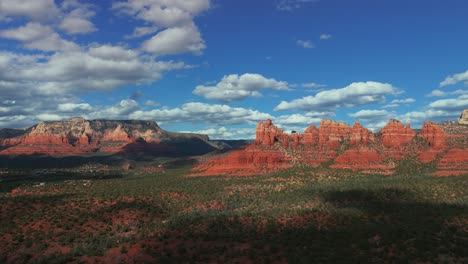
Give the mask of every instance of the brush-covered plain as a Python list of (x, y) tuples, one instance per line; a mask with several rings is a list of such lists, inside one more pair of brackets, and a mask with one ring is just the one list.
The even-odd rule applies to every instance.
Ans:
[(389, 176), (366, 175), (348, 171), (334, 171), (323, 168), (295, 168), (271, 174), (252, 177), (185, 177), (191, 168), (183, 167), (148, 173), (137, 169), (126, 172), (103, 172), (43, 175), (26, 177), (12, 175), (2, 178), (0, 185), (0, 262), (23, 263), (103, 262), (112, 263), (190, 263), (194, 262), (265, 263), (357, 263), (362, 262), (385, 263), (468, 263), (468, 175), (453, 177), (440, 177), (405, 174)]

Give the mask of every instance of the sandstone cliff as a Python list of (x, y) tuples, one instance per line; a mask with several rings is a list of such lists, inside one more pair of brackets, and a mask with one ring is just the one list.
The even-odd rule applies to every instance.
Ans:
[(78, 155), (97, 152), (107, 153), (162, 152), (175, 154), (180, 153), (191, 154), (203, 154), (215, 150), (216, 146), (210, 143), (208, 137), (204, 135), (168, 132), (163, 130), (153, 121), (128, 120), (124, 121), (100, 120), (89, 121), (82, 118), (73, 118), (66, 121), (52, 122), (43, 122), (23, 131), (2, 130), (0, 142), (0, 155), (27, 155), (34, 154), (57, 155)]
[(437, 165), (439, 171), (433, 172), (442, 175), (447, 175), (468, 173), (468, 130), (466, 126), (453, 123), (445, 123), (440, 125), (433, 122), (425, 122), (419, 133), (412, 129), (409, 123), (405, 125), (397, 120), (391, 119), (379, 132), (375, 133), (365, 128), (357, 121), (352, 127), (347, 124), (330, 120), (322, 120), (319, 127), (313, 126), (308, 127), (302, 134), (295, 132), (288, 134), (274, 125), (270, 119), (258, 124), (255, 143), (241, 150), (231, 152), (226, 156), (206, 161), (193, 169), (193, 176), (216, 175), (254, 175), (279, 170), (296, 166), (307, 166), (316, 167), (323, 164), (333, 169), (348, 169), (376, 173), (392, 174), (403, 161), (410, 160), (421, 168)]

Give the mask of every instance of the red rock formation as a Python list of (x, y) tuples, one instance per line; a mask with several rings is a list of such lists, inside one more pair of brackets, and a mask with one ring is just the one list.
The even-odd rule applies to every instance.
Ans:
[(319, 131), (314, 124), (305, 130), (302, 139), (302, 144), (306, 145), (307, 146), (314, 146), (318, 144), (319, 140)]
[(380, 132), (382, 139), (382, 144), (387, 147), (396, 147), (394, 148), (402, 147), (406, 145), (413, 140), (416, 135), (416, 132), (412, 130), (408, 123), (405, 128), (402, 123), (397, 120), (391, 119), (388, 123)]
[(341, 142), (348, 138), (351, 131), (351, 127), (345, 123), (332, 121), (333, 120), (322, 120), (320, 124), (319, 131), (319, 146), (325, 146), (331, 148), (337, 148)]
[(377, 152), (377, 151), (366, 148), (360, 148), (358, 149), (351, 149), (346, 151), (337, 157), (334, 161), (334, 163), (331, 168), (347, 169), (358, 170), (390, 170), (394, 168), (394, 165), (383, 164), (384, 157)]
[(369, 144), (370, 143), (375, 141), (375, 137), (373, 133), (368, 129), (364, 128), (359, 122), (355, 122), (355, 123), (352, 128), (351, 132), (350, 141), (350, 145), (353, 146), (368, 146)]
[[(99, 151), (102, 152), (112, 153), (123, 152), (128, 150), (133, 153), (137, 152), (152, 151), (156, 152), (169, 150), (174, 152), (178, 151), (176, 147), (172, 148), (170, 146), (173, 139), (181, 140), (190, 144), (191, 140), (205, 142), (211, 148), (215, 149), (215, 146), (211, 144), (206, 136), (195, 134), (175, 133), (163, 131), (155, 122), (149, 121), (117, 121), (101, 120), (87, 121), (82, 118), (73, 118), (69, 120), (57, 122), (44, 122), (34, 126), (27, 130), (0, 130), (0, 136), (9, 137), (4, 139), (0, 139), (0, 155), (42, 154), (49, 155), (73, 155)], [(158, 146), (164, 140), (164, 146)]]
[(280, 129), (273, 125), (271, 119), (268, 119), (264, 122), (259, 122), (257, 126), (256, 133), (256, 139), (255, 144), (258, 145), (272, 146), (283, 138), (283, 130)]
[[(418, 136), (429, 143), (420, 145), (420, 141), (413, 141), (417, 133), (411, 129), (409, 124), (405, 126), (397, 120), (390, 120), (386, 126), (377, 135), (357, 122), (351, 127), (343, 123), (339, 123), (329, 120), (323, 120), (318, 130), (314, 125), (309, 127), (301, 134), (293, 132), (290, 136), (272, 125), (271, 119), (258, 124), (255, 144), (243, 150), (237, 151), (223, 158), (219, 158), (203, 163), (194, 169), (194, 175), (246, 175), (261, 174), (269, 169), (274, 170), (300, 165), (315, 166), (326, 162), (333, 161), (329, 168), (358, 170), (366, 172), (376, 172), (386, 174), (392, 174), (397, 165), (397, 161), (409, 156), (418, 158), (423, 163), (437, 161), (443, 175), (450, 171), (456, 174), (461, 174), (465, 169), (468, 173), (468, 139), (468, 127), (461, 125), (448, 124), (443, 127), (431, 122), (426, 122)], [(448, 135), (451, 140), (450, 146), (458, 144), (462, 149), (455, 150), (451, 149), (441, 158), (440, 158), (447, 148), (446, 139)], [(340, 143), (349, 141), (349, 145)], [(265, 149), (261, 146), (270, 146)]]
[(425, 122), (421, 130), (420, 136), (423, 138), (428, 142), (430, 147), (434, 149), (444, 149), (447, 147), (446, 144), (446, 139), (445, 134), (442, 128), (438, 125), (432, 122)]
[(301, 135), (295, 132), (294, 131), (291, 135), (291, 138), (293, 142), (293, 146), (296, 147), (298, 147), (300, 145), (301, 139)]
[(192, 170), (193, 174), (189, 176), (207, 176), (222, 175), (226, 174), (238, 176), (248, 176), (263, 173), (276, 171), (282, 169), (288, 168), (292, 166), (284, 155), (280, 151), (276, 150), (263, 151), (259, 150), (254, 147), (247, 147), (247, 149), (235, 151), (224, 157), (211, 160), (196, 167)]
[(468, 172), (468, 150), (466, 149), (450, 149), (440, 160), (438, 163), (438, 167), (439, 169), (448, 170), (463, 170)]

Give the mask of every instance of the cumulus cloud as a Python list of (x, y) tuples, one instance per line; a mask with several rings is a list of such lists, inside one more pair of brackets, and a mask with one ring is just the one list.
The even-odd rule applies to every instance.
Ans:
[(89, 19), (95, 16), (95, 12), (85, 7), (80, 7), (73, 10), (65, 16), (59, 27), (61, 29), (70, 34), (81, 34), (86, 33), (93, 32), (97, 30), (93, 23)]
[(442, 97), (447, 95), (447, 93), (443, 91), (436, 89), (437, 90), (433, 90), (431, 93), (426, 95), (426, 96), (431, 97)]
[(134, 38), (138, 38), (152, 34), (153, 34), (157, 32), (159, 28), (155, 26), (145, 26), (143, 27), (136, 27), (134, 30), (132, 34), (124, 36), (126, 37), (124, 38), (130, 39)]
[(167, 109), (155, 109), (148, 111), (137, 110), (129, 115), (132, 119), (146, 119), (154, 120), (165, 123), (203, 123), (227, 125), (247, 124), (246, 123), (252, 124), (272, 117), (271, 115), (254, 110), (238, 107), (236, 108), (225, 105), (215, 104), (208, 104), (196, 102), (186, 103), (179, 108)]
[(42, 25), (38, 23), (31, 22), (23, 26), (17, 28), (0, 31), (0, 37), (9, 39), (13, 39), (19, 41), (23, 43), (25, 48), (33, 50), (50, 51), (66, 51), (79, 50), (80, 48), (78, 45), (70, 41), (65, 40), (61, 38), (59, 34), (54, 31), (51, 27)]
[(391, 101), (390, 104), (388, 104), (382, 107), (383, 108), (395, 108), (400, 106), (400, 104), (410, 104), (415, 102), (416, 100), (412, 98), (408, 98), (404, 99), (396, 99)]
[(461, 95), (468, 94), (468, 90), (463, 90), (459, 89), (451, 92), (447, 92), (436, 89), (437, 90), (433, 90), (430, 94), (425, 95), (428, 97), (443, 97), (451, 95)]
[(261, 96), (260, 91), (265, 89), (282, 90), (288, 90), (289, 88), (288, 83), (283, 81), (278, 81), (274, 79), (267, 78), (259, 74), (246, 73), (242, 75), (234, 74), (224, 76), (220, 82), (214, 86), (202, 86), (204, 85), (197, 86), (193, 93), (197, 95), (202, 96), (208, 99), (212, 99), (224, 102), (230, 102), (242, 100), (250, 96), (257, 97)]
[(194, 24), (191, 24), (179, 27), (174, 27), (166, 29), (160, 32), (142, 44), (143, 50), (154, 53), (158, 55), (167, 55), (190, 52), (199, 55), (206, 47), (204, 40), (201, 37), (200, 33), (197, 28)]
[(460, 97), (452, 99), (445, 99), (436, 101), (429, 104), (429, 107), (434, 108), (432, 109), (438, 110), (452, 112), (456, 112), (460, 113), (463, 109), (468, 108), (468, 98), (464, 96), (460, 96)]
[[(151, 38), (143, 43), (142, 47), (145, 51), (154, 53), (157, 55), (165, 55), (183, 53), (188, 52), (200, 55), (206, 46), (197, 27), (194, 22), (194, 17), (198, 15), (202, 12), (210, 8), (210, 0), (177, 1), (155, 0), (130, 0), (122, 2), (117, 2), (113, 4), (113, 8), (121, 11), (121, 12), (151, 24), (155, 27), (163, 29)], [(150, 28), (136, 28), (130, 37), (138, 37), (150, 34)]]
[(314, 96), (308, 96), (298, 99), (293, 100), (289, 102), (283, 100), (275, 109), (275, 111), (296, 109), (308, 111), (314, 110), (319, 111), (335, 110), (335, 109), (343, 107), (350, 107), (361, 106), (376, 103), (383, 102), (388, 95), (393, 95), (399, 93), (398, 89), (387, 83), (383, 83), (368, 81), (370, 82), (361, 82), (353, 83), (346, 87), (339, 89), (326, 90), (318, 93)]
[(27, 0), (2, 0), (0, 3), (0, 18), (2, 17), (6, 19), (12, 17), (25, 17), (34, 21), (42, 21), (51, 20), (56, 18), (60, 15), (60, 11), (53, 0), (33, 0), (35, 1)]
[(299, 46), (307, 49), (314, 48), (314, 44), (309, 40), (297, 40), (295, 44)]
[(457, 83), (464, 82), (465, 85), (468, 85), (468, 70), (464, 72), (456, 74), (446, 77), (446, 79), (440, 83), (440, 87), (444, 87), (457, 84)]
[(57, 108), (58, 111), (65, 112), (85, 111), (90, 111), (93, 109), (91, 105), (87, 103), (77, 103), (79, 104), (73, 103), (65, 103), (63, 104), (59, 104)]
[[(120, 46), (104, 45), (95, 45), (84, 50), (56, 53), (49, 55), (24, 55), (8, 52), (0, 52), (0, 102), (9, 103), (2, 106), (8, 107), (8, 115), (25, 117), (17, 122), (12, 120), (11, 125), (16, 127), (36, 123), (44, 118), (38, 118), (36, 114), (54, 113), (58, 111), (66, 117), (84, 115), (91, 111), (90, 106), (80, 103), (78, 96), (87, 92), (111, 91), (127, 85), (135, 85), (151, 83), (161, 78), (164, 72), (177, 69), (183, 69), (190, 67), (182, 62), (162, 61), (156, 61), (152, 58), (143, 56), (137, 52)], [(118, 112), (115, 107), (100, 118), (106, 118), (120, 115), (125, 112)], [(9, 121), (4, 119), (4, 124)]]

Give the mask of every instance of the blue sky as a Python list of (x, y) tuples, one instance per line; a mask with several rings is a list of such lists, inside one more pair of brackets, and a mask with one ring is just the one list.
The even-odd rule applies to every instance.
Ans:
[(90, 119), (155, 119), (165, 130), (207, 133), (212, 138), (250, 138), (254, 135), (256, 122), (270, 118), (286, 131), (303, 129), (326, 118), (351, 123), (357, 120), (376, 132), (392, 117), (419, 127), (426, 120), (439, 121), (456, 120), (463, 109), (468, 107), (468, 15), (468, 2), (461, 0), (347, 0), (279, 0), (275, 1), (167, 0), (116, 0), (102, 1), (68, 0), (0, 0), (0, 127), (26, 127), (42, 121), (59, 120), (80, 116)]

